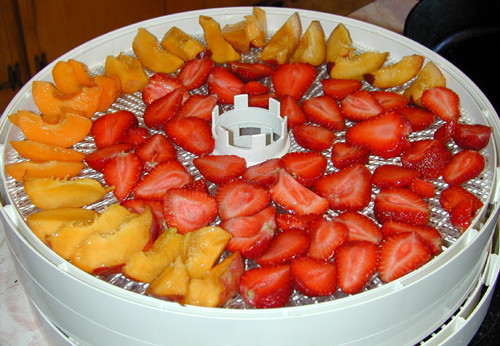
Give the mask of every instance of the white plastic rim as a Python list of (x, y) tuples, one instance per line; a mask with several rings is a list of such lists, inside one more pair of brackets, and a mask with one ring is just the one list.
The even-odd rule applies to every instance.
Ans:
[[(265, 7), (269, 28), (278, 29), (294, 11), (298, 11), (304, 28), (313, 20), (319, 20), (326, 34), (330, 33), (338, 23), (343, 23), (349, 30), (354, 41), (374, 50), (390, 52), (391, 57), (397, 59), (410, 54), (419, 54), (434, 62), (445, 74), (449, 87), (459, 94), (462, 106), (473, 116), (476, 123), (483, 123), (493, 127), (493, 138), (488, 147), (489, 164), (495, 173), (489, 205), (484, 207), (475, 224), (447, 250), (418, 270), (398, 280), (363, 293), (321, 304), (263, 310), (240, 310), (183, 306), (130, 292), (102, 281), (80, 270), (59, 257), (33, 235), (20, 216), (4, 186), (0, 189), (2, 222), (9, 244), (23, 274), (23, 283), (29, 296), (44, 315), (74, 341), (81, 345), (256, 345), (413, 345), (431, 333), (449, 318), (464, 301), (476, 285), (488, 257), (489, 248), (499, 212), (497, 175), (498, 145), (500, 141), (500, 122), (491, 104), (471, 80), (446, 60), (423, 46), (388, 30), (348, 18), (312, 11)], [(138, 27), (145, 27), (159, 38), (173, 25), (193, 35), (202, 35), (202, 29), (198, 24), (199, 14), (210, 16), (223, 25), (240, 21), (253, 10), (248, 7), (239, 7), (187, 12), (153, 19), (126, 27), (94, 39), (62, 56), (59, 60), (76, 59), (90, 66), (101, 65), (107, 55), (115, 55), (130, 48)], [(25, 85), (8, 106), (1, 120), (0, 144), (4, 146), (0, 159), (3, 167), (5, 149), (11, 125), (6, 116), (20, 109), (37, 110), (31, 98), (31, 82)], [(54, 61), (35, 76), (33, 80), (50, 80)], [(2, 168), (2, 179), (6, 175)]]

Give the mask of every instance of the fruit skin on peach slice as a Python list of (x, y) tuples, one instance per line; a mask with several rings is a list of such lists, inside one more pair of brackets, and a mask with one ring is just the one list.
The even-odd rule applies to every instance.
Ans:
[(64, 161), (82, 161), (85, 157), (85, 153), (72, 149), (63, 147), (30, 140), (24, 140), (22, 141), (10, 141), (10, 143), (14, 149), (18, 152), (18, 154), (27, 159), (37, 161), (49, 161), (53, 160)]
[(334, 62), (337, 57), (348, 58), (353, 58), (355, 54), (354, 55), (354, 50), (350, 33), (343, 23), (339, 23), (334, 29), (330, 35), (326, 42), (326, 59), (325, 59), (327, 63)]
[(366, 52), (351, 58), (337, 57), (333, 63), (331, 63), (331, 68), (329, 72), (331, 79), (352, 79), (360, 81), (364, 81), (364, 75), (372, 72), (381, 68), (389, 54), (386, 52)]
[(403, 95), (412, 103), (418, 106), (423, 107), (423, 105), (421, 101), (421, 97), (424, 91), (433, 87), (437, 86), (446, 87), (446, 79), (439, 68), (430, 60), (419, 72), (416, 78), (410, 86), (404, 91)]
[(404, 56), (400, 61), (389, 66), (383, 67), (368, 74), (364, 74), (364, 79), (373, 86), (379, 88), (392, 88), (403, 84), (409, 81), (416, 76), (421, 69), (423, 65), (425, 58), (422, 56), (415, 54), (414, 55)]
[(75, 177), (81, 172), (85, 165), (82, 161), (59, 161), (55, 160), (47, 161), (35, 161), (28, 160), (5, 165), (5, 169), (8, 174), (18, 181), (23, 182), (26, 177), (51, 178), (63, 179)]
[(185, 297), (188, 293), (190, 278), (183, 262), (182, 261), (181, 256), (178, 256), (175, 261), (162, 271), (162, 272), (149, 286), (146, 291), (146, 295), (152, 296), (156, 298), (168, 301), (173, 301), (183, 305)]
[(162, 47), (166, 50), (171, 52), (186, 62), (196, 57), (200, 53), (208, 49), (205, 46), (189, 35), (177, 27), (173, 26), (166, 32), (162, 39), (160, 43)]
[(118, 77), (121, 83), (121, 91), (126, 94), (132, 94), (138, 91), (142, 91), (144, 87), (148, 84), (149, 80), (139, 59), (120, 53), (117, 57), (111, 56), (107, 56), (105, 62), (105, 69), (104, 74), (109, 76), (114, 75)]
[(308, 63), (313, 66), (319, 66), (325, 61), (326, 55), (325, 35), (320, 22), (314, 19), (304, 33), (290, 60), (290, 63), (297, 62), (301, 62)]
[(216, 63), (223, 63), (240, 60), (241, 56), (233, 47), (229, 42), (225, 40), (222, 34), (220, 24), (212, 18), (204, 15), (199, 15), (199, 22), (202, 27), (204, 32), (204, 36), (208, 50), (212, 51), (211, 52), (211, 59)]

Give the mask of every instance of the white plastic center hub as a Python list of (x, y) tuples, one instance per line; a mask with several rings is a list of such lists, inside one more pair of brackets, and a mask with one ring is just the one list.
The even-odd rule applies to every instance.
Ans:
[(215, 148), (213, 153), (217, 155), (236, 155), (245, 158), (249, 166), (260, 163), (268, 159), (281, 157), (289, 151), (290, 145), (290, 139), (288, 135), (287, 118), (280, 117), (280, 102), (272, 98), (269, 99), (269, 109), (248, 106), (248, 95), (244, 94), (235, 96), (234, 101), (234, 109), (228, 111), (220, 115), (218, 105), (212, 110), (212, 130), (215, 141)]

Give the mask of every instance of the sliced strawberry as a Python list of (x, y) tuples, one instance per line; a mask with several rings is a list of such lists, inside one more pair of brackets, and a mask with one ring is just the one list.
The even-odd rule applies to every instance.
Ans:
[(343, 223), (336, 221), (332, 221), (320, 218), (310, 221), (307, 228), (311, 241), (307, 255), (313, 258), (326, 261), (333, 259), (334, 253), (338, 247), (346, 241), (347, 237), (347, 228)]
[(306, 116), (308, 121), (334, 131), (345, 130), (345, 120), (341, 115), (339, 107), (336, 101), (331, 97), (327, 95), (313, 97), (303, 101), (302, 108)]
[(450, 221), (453, 227), (457, 229), (460, 233), (464, 233), (471, 224), (472, 219), (475, 215), (474, 201), (470, 199), (465, 199), (458, 202), (455, 207), (452, 208), (449, 213)]
[(256, 183), (267, 187), (271, 186), (277, 179), (279, 170), (284, 167), (282, 160), (278, 158), (273, 158), (265, 161), (261, 163), (248, 167), (242, 175), (242, 178), (250, 182)]
[(241, 176), (246, 171), (246, 161), (244, 158), (234, 155), (206, 155), (208, 156), (198, 157), (193, 160), (193, 164), (199, 171), (202, 176), (209, 181), (216, 184), (220, 184)]
[(239, 291), (244, 301), (248, 304), (257, 308), (273, 308), (284, 307), (290, 298), (292, 291), (292, 284), (289, 264), (270, 267), (260, 267), (248, 270), (242, 275), (239, 286)]
[(433, 135), (433, 138), (442, 142), (446, 144), (452, 139), (454, 134), (458, 128), (460, 124), (456, 121), (452, 120), (448, 122), (446, 122), (437, 129), (436, 130)]
[(282, 118), (287, 118), (288, 129), (292, 129), (296, 126), (307, 122), (306, 116), (297, 100), (295, 100), (291, 95), (285, 95), (279, 98), (280, 104), (280, 114)]
[(337, 289), (337, 275), (336, 264), (331, 262), (320, 260), (307, 256), (303, 256), (292, 260), (290, 265), (292, 282), (299, 292), (309, 297), (328, 296), (332, 295)]
[(420, 176), (420, 174), (418, 171), (400, 166), (395, 164), (386, 164), (377, 167), (374, 171), (372, 177), (372, 183), (380, 188), (397, 187), (404, 187), (409, 185), (412, 181)]
[(323, 214), (328, 208), (328, 200), (318, 195), (301, 184), (290, 175), (285, 169), (281, 169), (276, 183), (268, 189), (270, 193), (273, 201), (287, 211), (298, 215), (311, 214)]
[(384, 108), (380, 105), (371, 93), (365, 90), (360, 90), (349, 95), (340, 102), (340, 112), (344, 118), (352, 121), (357, 122), (371, 118), (383, 112)]
[(234, 96), (242, 93), (242, 89), (244, 84), (238, 77), (228, 70), (221, 66), (213, 66), (211, 73), (207, 80), (209, 93), (216, 96), (219, 104), (234, 104)]
[(346, 226), (347, 230), (347, 241), (356, 241), (365, 240), (377, 244), (382, 240), (382, 234), (379, 225), (373, 220), (367, 216), (359, 212), (350, 211), (339, 214), (332, 220), (340, 222)]
[(341, 101), (350, 94), (360, 90), (363, 86), (362, 82), (357, 80), (347, 79), (337, 79), (328, 78), (321, 80), (322, 85), (324, 94), (332, 97), (336, 100)]
[(369, 160), (370, 151), (367, 149), (361, 148), (348, 144), (344, 142), (338, 142), (333, 145), (331, 152), (331, 160), (333, 164), (336, 168), (341, 169), (354, 164), (367, 164)]
[(402, 222), (394, 221), (387, 221), (382, 225), (381, 230), (384, 238), (388, 238), (390, 235), (406, 232), (413, 232), (419, 235), (422, 239), (429, 247), (434, 256), (442, 251), (443, 241), (442, 235), (440, 234), (438, 230), (433, 227), (426, 225), (416, 225)]
[(314, 189), (319, 196), (328, 199), (330, 208), (335, 210), (348, 211), (358, 211), (367, 207), (371, 199), (371, 173), (365, 165), (359, 164), (354, 164), (335, 172), (322, 176), (315, 184)]
[(285, 213), (281, 213), (276, 215), (276, 220), (278, 229), (282, 230), (286, 230), (296, 228), (304, 230), (308, 230), (309, 223), (314, 220), (323, 219), (323, 216), (319, 214), (310, 214), (300, 215)]
[(138, 156), (135, 153), (129, 152), (127, 153), (121, 153), (114, 156), (107, 162), (102, 171), (105, 182), (109, 186), (114, 186), (115, 188), (113, 192), (117, 200), (120, 202), (128, 198), (138, 182), (143, 172), (143, 167), (142, 162)]
[(310, 238), (306, 231), (298, 229), (289, 229), (291, 230), (281, 231), (275, 235), (265, 252), (255, 260), (261, 266), (271, 266), (281, 264), (289, 264), (293, 258), (299, 257), (307, 253), (310, 243)]
[(411, 181), (408, 187), (409, 187), (412, 192), (413, 192), (418, 196), (424, 199), (434, 198), (435, 194), (435, 189), (434, 184), (430, 181), (418, 178), (416, 178)]
[(197, 230), (213, 222), (216, 218), (218, 209), (215, 199), (207, 193), (180, 187), (182, 188), (170, 188), (164, 195), (163, 204), (164, 218), (168, 227), (176, 227), (179, 233), (183, 234)]
[(269, 107), (269, 99), (272, 98), (276, 98), (276, 94), (272, 92), (268, 92), (268, 93), (257, 95), (249, 95), (248, 100), (248, 106), (251, 107), (258, 107), (268, 109)]
[(425, 139), (412, 142), (410, 147), (401, 155), (401, 162), (403, 166), (420, 172), (423, 179), (432, 180), (439, 178), (442, 174), (443, 170), (446, 165), (452, 158), (452, 153), (447, 148), (445, 144), (438, 140), (434, 139)]
[(460, 124), (453, 136), (454, 141), (460, 148), (465, 149), (480, 150), (486, 147), (489, 141), (492, 132), (492, 128), (488, 126), (480, 124), (475, 124), (471, 125), (467, 124)]
[(204, 120), (208, 122), (212, 121), (212, 112), (214, 108), (217, 104), (217, 99), (214, 95), (209, 95), (194, 94), (183, 104), (178, 114), (178, 117), (196, 117)]
[(219, 207), (219, 215), (222, 220), (236, 217), (249, 216), (262, 210), (268, 206), (270, 202), (270, 197), (266, 188), (260, 185), (246, 181), (242, 179), (234, 179), (219, 185), (215, 194), (215, 197)]
[(479, 176), (479, 174), (485, 169), (485, 159), (482, 154), (475, 150), (466, 149), (456, 153), (446, 165), (443, 171), (443, 180), (450, 185), (460, 185)]
[(325, 156), (319, 152), (315, 151), (309, 151), (307, 152), (292, 152), (285, 154), (282, 158), (285, 170), (293, 176), (298, 182), (307, 187), (313, 186), (316, 181), (325, 174), (328, 162)]
[(170, 75), (161, 72), (157, 72), (151, 76), (148, 83), (144, 88), (142, 92), (142, 98), (144, 102), (147, 106), (157, 99), (166, 95), (174, 90), (179, 88), (183, 89), (183, 98), (184, 102), (189, 97), (189, 93), (185, 87), (180, 80)]
[(224, 220), (219, 225), (234, 236), (227, 242), (226, 249), (231, 252), (238, 252), (244, 257), (250, 259), (255, 259), (261, 256), (270, 244), (276, 230), (275, 209), (272, 205), (263, 210), (250, 216), (245, 216)]
[(424, 225), (428, 223), (430, 211), (429, 207), (424, 200), (407, 188), (387, 188), (380, 191), (375, 198), (374, 205), (374, 214), (379, 223), (383, 223), (390, 220), (410, 223), (418, 225)]
[(460, 117), (459, 101), (459, 96), (455, 92), (448, 88), (440, 86), (436, 86), (431, 88), (424, 91), (421, 97), (421, 101), (426, 108), (446, 122), (453, 120), (458, 121)]
[(406, 107), (410, 101), (402, 94), (398, 94), (397, 92), (384, 90), (372, 90), (372, 95), (382, 107), (384, 110), (389, 111), (400, 109)]
[(141, 127), (135, 127), (127, 130), (127, 131), (124, 135), (121, 140), (121, 142), (126, 143), (132, 144), (135, 147), (139, 145), (145, 141), (149, 136), (149, 131), (147, 128)]
[(207, 184), (207, 180), (203, 178), (199, 178), (183, 186), (183, 188), (200, 191), (204, 192), (209, 193), (208, 185)]
[(181, 88), (175, 89), (169, 93), (157, 99), (147, 106), (144, 112), (143, 118), (146, 126), (152, 129), (162, 129), (169, 120), (177, 116), (182, 106), (183, 97), (183, 93)]
[(437, 117), (432, 113), (422, 108), (416, 107), (407, 106), (407, 107), (400, 108), (397, 110), (404, 118), (408, 120), (414, 132), (418, 132), (427, 129), (430, 125), (434, 123)]
[(252, 81), (247, 82), (242, 89), (242, 92), (249, 95), (260, 95), (268, 93), (270, 90), (270, 88), (263, 84), (257, 81), (252, 80)]
[(121, 142), (122, 138), (127, 131), (131, 128), (137, 127), (139, 123), (137, 117), (132, 112), (125, 110), (121, 110), (119, 111), (105, 114), (92, 123), (91, 133), (94, 138), (95, 144), (98, 149)]
[(210, 57), (207, 56), (202, 58), (195, 58), (188, 61), (182, 66), (179, 73), (177, 77), (182, 83), (186, 88), (189, 91), (199, 88), (205, 84), (210, 74), (212, 68), (214, 64)]
[(97, 171), (101, 171), (109, 160), (116, 155), (121, 153), (125, 153), (130, 151), (133, 149), (133, 145), (126, 143), (117, 143), (119, 144), (110, 145), (94, 151), (86, 155), (84, 159), (88, 166), (92, 168)]
[(167, 122), (165, 126), (165, 133), (172, 142), (185, 150), (198, 156), (210, 154), (214, 149), (215, 145), (215, 141), (212, 134), (212, 130), (209, 123), (197, 117), (183, 117), (185, 118), (176, 117)]
[(160, 233), (162, 230), (164, 221), (163, 210), (163, 205), (162, 201), (150, 200), (143, 199), (137, 198), (133, 198), (122, 201), (121, 205), (136, 213), (142, 213), (148, 206), (153, 214), (157, 228), (157, 232)]
[(379, 253), (377, 245), (368, 241), (350, 241), (339, 246), (335, 252), (335, 262), (337, 266), (337, 280), (339, 288), (344, 292), (348, 294), (354, 294), (360, 292), (376, 271), (378, 267), (379, 257)]
[(193, 181), (193, 177), (182, 164), (175, 160), (172, 160), (164, 162), (158, 164), (143, 177), (137, 184), (133, 191), (136, 198), (140, 198), (158, 200), (162, 200), (167, 190), (172, 188), (181, 187)]
[(230, 71), (234, 74), (241, 80), (245, 83), (252, 81), (257, 81), (267, 77), (271, 76), (273, 69), (270, 65), (265, 64), (261, 63), (250, 63), (237, 61), (229, 62), (229, 67)]
[(335, 140), (335, 133), (332, 131), (322, 126), (315, 125), (309, 124), (302, 124), (293, 126), (292, 131), (295, 141), (301, 146), (306, 149), (320, 152), (329, 149), (333, 144)]
[(147, 140), (135, 149), (135, 153), (140, 157), (144, 164), (144, 168), (147, 172), (159, 163), (176, 159), (177, 152), (173, 144), (169, 141), (167, 137), (159, 133), (157, 133), (148, 138)]
[(300, 62), (284, 64), (277, 66), (271, 76), (274, 89), (278, 98), (280, 98), (285, 95), (289, 95), (298, 101), (303, 97), (306, 92), (313, 83), (316, 77), (316, 68), (309, 64)]
[(420, 237), (416, 233), (406, 232), (389, 236), (380, 246), (379, 252), (380, 256), (378, 269), (381, 280), (385, 282), (390, 282), (399, 278), (413, 271), (428, 262), (432, 256), (431, 250)]
[(455, 185), (457, 186), (451, 186), (442, 191), (440, 195), (440, 203), (445, 211), (450, 212), (460, 201), (465, 200), (471, 200), (473, 203), (473, 214), (484, 205), (478, 197), (461, 186)]

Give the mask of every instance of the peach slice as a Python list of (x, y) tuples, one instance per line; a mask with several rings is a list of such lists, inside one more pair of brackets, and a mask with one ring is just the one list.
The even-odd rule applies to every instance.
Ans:
[(85, 166), (82, 161), (58, 161), (54, 160), (50, 161), (34, 161), (28, 160), (5, 165), (5, 169), (8, 174), (18, 181), (23, 182), (25, 177), (52, 178), (62, 179), (76, 177)]
[(405, 91), (403, 95), (407, 98), (410, 102), (422, 107), (421, 97), (424, 91), (431, 88), (435, 86), (439, 86), (446, 87), (446, 79), (440, 70), (433, 62), (429, 61), (419, 72), (416, 78), (413, 82)]
[(288, 63), (291, 57), (300, 41), (302, 33), (302, 26), (298, 12), (294, 12), (270, 39), (258, 55), (258, 59), (273, 65), (278, 65)]
[(157, 298), (169, 301), (174, 301), (184, 305), (184, 300), (188, 292), (190, 278), (180, 256), (178, 256), (175, 261), (168, 266), (160, 275), (157, 279), (152, 282), (147, 289), (146, 294)]
[(171, 52), (183, 60), (188, 61), (195, 58), (199, 54), (207, 49), (205, 46), (189, 35), (174, 25), (173, 27), (168, 30), (162, 39), (161, 43), (160, 43), (163, 48)]
[(52, 145), (40, 142), (29, 140), (24, 140), (22, 141), (10, 141), (10, 143), (15, 150), (23, 157), (30, 160), (41, 161), (49, 161), (53, 160), (64, 161), (82, 161), (85, 157), (85, 153), (72, 149), (66, 148), (56, 145)]
[(313, 66), (319, 66), (325, 61), (326, 55), (325, 35), (322, 27), (319, 21), (313, 20), (303, 35), (290, 60), (290, 63), (297, 62), (301, 62), (308, 63)]
[(52, 76), (56, 87), (61, 93), (66, 94), (73, 94), (77, 92), (81, 89), (81, 84), (74, 71), (72, 66), (68, 63), (63, 61), (58, 61), (54, 66), (52, 70)]
[(95, 84), (94, 77), (92, 77), (89, 73), (87, 66), (83, 63), (79, 61), (72, 59), (68, 59), (67, 63), (73, 68), (73, 71), (81, 85), (82, 86), (89, 87), (93, 87)]
[(408, 56), (405, 56), (398, 62), (386, 67), (381, 68), (368, 74), (364, 75), (365, 80), (373, 86), (379, 88), (392, 88), (404, 84), (416, 76), (422, 67), (424, 62), (424, 57), (416, 54)]
[[(267, 19), (265, 10), (258, 7), (253, 7), (252, 16), (250, 16), (246, 19), (249, 21), (250, 31), (255, 33), (255, 38), (250, 43), (255, 47), (264, 47), (266, 43), (267, 27)], [(256, 20), (254, 22), (253, 16)]]
[(121, 94), (121, 84), (120, 80), (116, 75), (105, 76), (101, 75), (97, 75), (94, 77), (96, 85), (102, 88), (102, 91), (98, 108), (97, 107), (97, 112), (104, 112)]
[(74, 179), (70, 180), (64, 179), (46, 178), (24, 177), (24, 189), (33, 204), (40, 209), (53, 209), (67, 207), (82, 207), (94, 203), (98, 201), (115, 188), (111, 187), (105, 187), (97, 180), (90, 178)]
[(155, 72), (171, 73), (174, 72), (184, 64), (184, 60), (173, 53), (163, 48), (156, 37), (144, 28), (138, 28), (138, 32), (135, 37), (132, 43), (132, 47), (135, 54), (142, 64), (144, 66)]
[(349, 32), (347, 28), (340, 22), (334, 29), (330, 35), (326, 43), (326, 62), (334, 62), (337, 57), (348, 58), (354, 58), (354, 49), (352, 44), (352, 40)]
[(366, 52), (356, 56), (351, 59), (339, 57), (338, 56), (332, 64), (331, 62), (330, 77), (334, 79), (352, 79), (360, 81), (364, 80), (364, 75), (372, 72), (381, 68), (387, 57), (388, 53), (386, 52), (381, 53), (377, 52)]
[(221, 32), (220, 24), (212, 18), (204, 15), (199, 15), (199, 22), (203, 29), (204, 33), (205, 40), (208, 48), (211, 52), (211, 59), (216, 63), (226, 63), (226, 62), (239, 60), (241, 56), (233, 47), (229, 42), (225, 40)]
[(245, 16), (245, 20), (232, 24), (226, 24), (221, 31), (223, 38), (232, 45), (236, 51), (243, 54), (247, 54), (252, 46), (255, 47), (264, 47), (266, 40), (266, 31), (267, 23), (265, 13), (261, 8), (254, 7), (252, 15)]
[(117, 57), (111, 56), (106, 56), (105, 67), (105, 75), (115, 75), (120, 79), (122, 92), (128, 94), (132, 94), (143, 89), (148, 83), (149, 80), (139, 59), (125, 55), (120, 53)]

